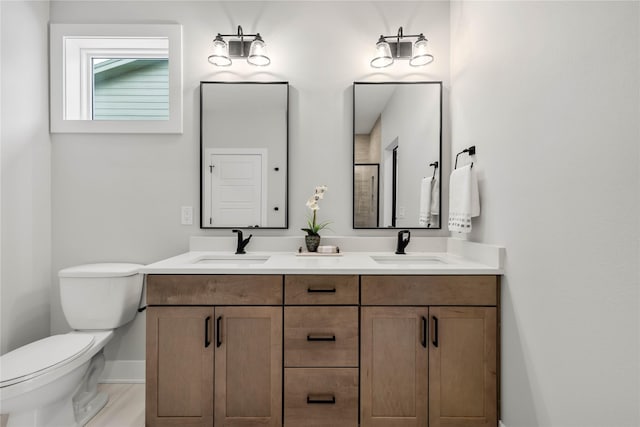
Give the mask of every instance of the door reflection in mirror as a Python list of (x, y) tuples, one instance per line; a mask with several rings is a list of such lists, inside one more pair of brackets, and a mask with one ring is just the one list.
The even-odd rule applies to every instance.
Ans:
[(382, 83), (356, 82), (353, 87), (354, 105), (354, 139), (353, 228), (440, 228), (440, 170), (435, 174), (429, 164), (437, 161), (441, 163), (442, 82), (404, 82)]
[(288, 84), (284, 82), (263, 83), (259, 82), (201, 82), (201, 228), (287, 228), (288, 122)]

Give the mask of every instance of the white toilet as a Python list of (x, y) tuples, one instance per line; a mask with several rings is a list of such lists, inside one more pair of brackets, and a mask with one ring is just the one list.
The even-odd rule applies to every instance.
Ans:
[(142, 265), (123, 263), (84, 264), (59, 271), (61, 303), (66, 319), (74, 331), (45, 338), (14, 350), (0, 357), (0, 413), (9, 414), (7, 427), (75, 427), (84, 425), (109, 401), (106, 393), (97, 393), (97, 381), (105, 365), (103, 349), (113, 336), (113, 330), (133, 320), (137, 312), (142, 293), (143, 275), (138, 272)]

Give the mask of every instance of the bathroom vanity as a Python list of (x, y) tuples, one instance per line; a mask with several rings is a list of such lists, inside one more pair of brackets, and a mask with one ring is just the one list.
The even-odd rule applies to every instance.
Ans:
[(298, 256), (293, 253), (248, 253), (248, 259), (220, 252), (194, 251), (146, 267), (147, 331), (146, 426), (359, 426), (496, 426), (498, 422), (499, 394), (500, 265), (489, 266), (451, 253), (412, 253), (405, 257), (379, 253), (350, 252), (339, 256)]

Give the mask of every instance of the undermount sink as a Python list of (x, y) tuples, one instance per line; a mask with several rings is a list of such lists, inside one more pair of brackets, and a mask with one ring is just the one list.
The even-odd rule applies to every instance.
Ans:
[(228, 265), (256, 265), (265, 263), (269, 258), (269, 256), (233, 255), (213, 255), (209, 256), (204, 256), (200, 257), (193, 261), (194, 264), (205, 264)]
[(407, 266), (411, 265), (422, 266), (426, 264), (446, 264), (446, 262), (439, 257), (435, 256), (415, 255), (389, 255), (387, 256), (369, 256), (373, 261), (379, 264), (388, 265), (396, 265)]

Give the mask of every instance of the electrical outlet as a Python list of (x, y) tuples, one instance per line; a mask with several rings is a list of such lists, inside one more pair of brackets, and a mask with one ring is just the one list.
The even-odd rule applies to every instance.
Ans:
[(398, 214), (397, 217), (400, 218), (405, 218), (405, 207), (400, 206), (398, 210)]
[(191, 206), (185, 206), (181, 207), (181, 224), (184, 225), (192, 225), (193, 223), (193, 207)]

